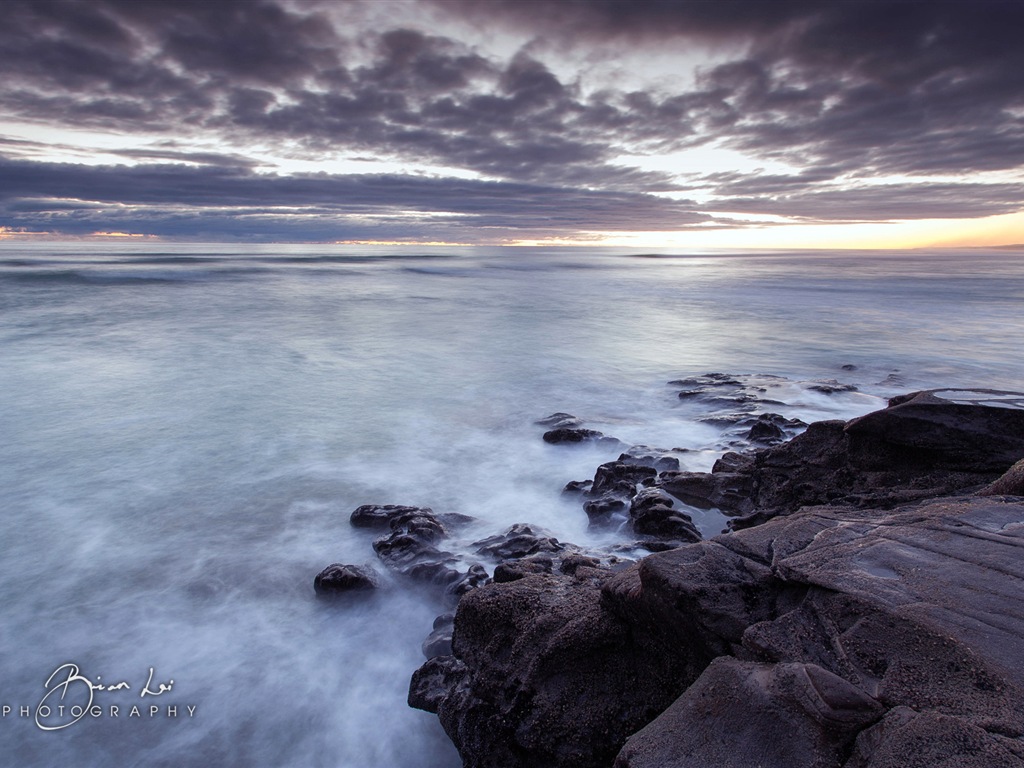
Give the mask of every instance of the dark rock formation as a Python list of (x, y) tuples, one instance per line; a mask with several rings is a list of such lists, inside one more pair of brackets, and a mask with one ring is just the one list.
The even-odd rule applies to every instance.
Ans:
[[(726, 453), (709, 474), (675, 472), (613, 461), (600, 469), (587, 496), (591, 502), (630, 504), (630, 523), (647, 535), (677, 535), (688, 523), (664, 490), (685, 502), (749, 513), (745, 528), (646, 557), (619, 571), (558, 542), (533, 548), (542, 532), (511, 531), (479, 544), (482, 555), (500, 560), (494, 583), (471, 590), (459, 602), (450, 639), (450, 654), (434, 656), (413, 676), (409, 704), (436, 713), (469, 767), (704, 768), (705, 766), (773, 766), (778, 768), (1024, 767), (1024, 501), (1012, 496), (1020, 490), (1024, 463), (1024, 396), (989, 391), (917, 393), (891, 401), (890, 407), (848, 423), (822, 421), (787, 443), (746, 456)], [(443, 654), (449, 647), (442, 631), (428, 649)], [(987, 495), (949, 495), (984, 487)]]
[(997, 480), (979, 491), (979, 495), (1007, 495), (1024, 496), (1024, 458), (1015, 464)]
[(618, 461), (623, 463), (651, 467), (658, 471), (673, 471), (681, 469), (678, 457), (671, 455), (676, 451), (666, 451), (644, 445), (634, 445), (618, 457)]
[(534, 423), (540, 426), (550, 427), (550, 429), (569, 428), (582, 427), (583, 421), (570, 414), (562, 412), (558, 412), (539, 420)]
[(328, 566), (319, 573), (314, 580), (314, 590), (318, 597), (331, 598), (354, 592), (365, 592), (375, 590), (381, 586), (380, 578), (372, 569), (353, 565), (336, 563)]
[(728, 455), (709, 474), (663, 473), (658, 485), (690, 505), (705, 508), (714, 507), (733, 515), (753, 515), (733, 524), (738, 527), (757, 523), (779, 514), (788, 514), (804, 506), (839, 503), (863, 507), (891, 508), (902, 503), (956, 493), (990, 483), (1024, 455), (1024, 409), (1012, 407), (1011, 393), (947, 390), (916, 393), (892, 400), (889, 407), (848, 422), (828, 421), (815, 423), (790, 441), (747, 457)]
[(401, 515), (410, 513), (421, 512), (427, 514), (433, 514), (432, 509), (401, 505), (383, 505), (369, 504), (358, 507), (350, 516), (350, 523), (355, 527), (378, 529), (387, 529), (390, 525), (391, 520)]
[(389, 568), (404, 576), (430, 583), (447, 585), (459, 579), (458, 560), (452, 553), (438, 549), (435, 545), (447, 537), (447, 531), (430, 509), (405, 506), (389, 517), (390, 534), (373, 542), (373, 548), (383, 563)]
[(761, 664), (724, 657), (715, 660), (695, 683), (660, 716), (628, 740), (615, 762), (615, 768), (749, 768), (753, 766), (771, 766), (781, 768), (819, 768), (842, 765), (850, 743), (859, 731), (880, 718), (884, 707), (848, 681), (813, 664)]
[(818, 392), (829, 395), (842, 392), (853, 392), (857, 391), (857, 387), (853, 385), (841, 383), (834, 379), (815, 381), (808, 386), (809, 390)]
[(623, 517), (639, 487), (652, 485), (658, 475), (658, 471), (655, 467), (637, 463), (635, 460), (620, 460), (606, 463), (598, 467), (591, 485), (584, 495), (588, 499), (584, 504), (584, 508), (593, 526), (607, 525), (613, 522), (616, 513), (623, 513)]
[(499, 561), (505, 561), (523, 558), (540, 553), (555, 553), (563, 551), (566, 545), (562, 544), (547, 531), (536, 526), (520, 523), (512, 526), (503, 533), (489, 537), (474, 543), (472, 547), (477, 554)]
[(674, 501), (661, 489), (644, 489), (632, 499), (629, 514), (633, 530), (640, 534), (666, 538), (682, 543), (700, 541), (702, 537), (689, 515), (682, 511), (674, 508)]
[[(474, 591), (461, 602), (456, 617), (452, 656), (418, 673), (417, 682), (470, 766), (497, 765), (608, 766), (614, 744), (633, 734), (619, 756), (618, 766), (778, 766), (827, 766), (959, 765), (957, 756), (975, 749), (995, 762), (975, 764), (1020, 766), (1024, 729), (1024, 612), (1017, 597), (1024, 589), (1024, 504), (979, 497), (956, 497), (887, 512), (834, 507), (811, 509), (741, 531), (652, 556), (615, 575), (583, 566), (575, 580), (555, 575), (532, 576)], [(926, 740), (930, 763), (899, 762)]]
[(410, 705), (438, 713), (442, 724), (460, 751), (466, 768), (561, 766), (584, 768), (610, 765), (625, 738), (659, 713), (686, 687), (706, 661), (692, 659), (686, 648), (652, 648), (639, 643), (625, 623), (602, 606), (600, 586), (607, 574), (592, 568), (578, 567), (575, 578), (557, 574), (531, 575), (506, 584), (493, 584), (468, 594), (459, 604), (453, 639), (454, 656), (431, 659), (414, 675), (409, 697)]
[(607, 437), (602, 433), (595, 430), (580, 428), (571, 428), (565, 427), (547, 431), (543, 435), (543, 440), (548, 443), (553, 444), (571, 444), (587, 442), (619, 442), (614, 438)]

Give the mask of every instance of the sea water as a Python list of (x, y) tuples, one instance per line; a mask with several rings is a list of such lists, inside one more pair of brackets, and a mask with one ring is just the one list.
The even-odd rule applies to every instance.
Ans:
[[(887, 396), (926, 387), (1023, 388), (1024, 362), (1018, 351), (1024, 313), (1024, 254), (1011, 250), (725, 254), (634, 253), (605, 249), (453, 249), (412, 247), (27, 243), (0, 243), (0, 733), (0, 754), (13, 765), (450, 767), (460, 763), (434, 717), (405, 706), (408, 682), (440, 604), (437, 598), (392, 578), (377, 599), (338, 605), (316, 600), (312, 577), (329, 563), (373, 564), (372, 533), (350, 528), (347, 516), (362, 503), (399, 503), (470, 515), (478, 520), (445, 547), (467, 552), (470, 543), (521, 521), (545, 527), (561, 540), (588, 546), (612, 544), (618, 533), (590, 531), (578, 501), (559, 492), (619, 453), (614, 447), (546, 445), (536, 420), (562, 410), (625, 442), (680, 449), (684, 469), (707, 470), (728, 441), (669, 381), (712, 371), (768, 377), (783, 404), (764, 408), (802, 419), (849, 418), (883, 406)], [(809, 384), (830, 378), (858, 389), (826, 395)]]

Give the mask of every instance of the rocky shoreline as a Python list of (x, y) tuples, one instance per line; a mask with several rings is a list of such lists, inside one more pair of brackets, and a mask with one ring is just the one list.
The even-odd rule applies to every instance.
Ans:
[[(523, 523), (473, 544), (468, 556), (444, 550), (444, 542), (469, 519), (416, 507), (366, 505), (353, 512), (352, 523), (384, 531), (373, 547), (391, 573), (435, 587), (454, 611), (440, 615), (423, 648), (428, 660), (412, 677), (409, 705), (436, 713), (468, 768), (529, 766), (647, 768), (723, 766), (890, 768), (913, 766), (1024, 766), (1024, 407), (1024, 395), (994, 391), (936, 390), (893, 398), (888, 407), (857, 419), (803, 424), (778, 415), (745, 411), (741, 382), (721, 373), (680, 381), (680, 399), (721, 398), (740, 409), (731, 424), (751, 450), (725, 453), (710, 473), (682, 472), (672, 453), (633, 447), (599, 468), (593, 480), (571, 483), (565, 491), (579, 495), (592, 527), (615, 526), (637, 537), (613, 550), (587, 551)], [(332, 596), (371, 592), (379, 583), (376, 574), (335, 563), (317, 577), (317, 594)], [(544, 422), (546, 442), (614, 441), (563, 413)], [(692, 519), (699, 509), (720, 510), (730, 517), (729, 532), (704, 540)]]

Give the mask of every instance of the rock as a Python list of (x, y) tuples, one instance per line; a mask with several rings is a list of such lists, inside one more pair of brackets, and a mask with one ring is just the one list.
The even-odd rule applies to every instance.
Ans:
[(884, 707), (847, 681), (812, 664), (760, 664), (724, 657), (715, 660), (689, 689), (661, 715), (629, 739), (614, 762), (615, 768), (746, 768), (753, 766), (774, 766), (789, 768), (818, 768), (841, 765), (859, 730), (880, 718)]
[(582, 481), (571, 481), (567, 483), (563, 489), (563, 494), (583, 494), (589, 492), (594, 481), (588, 480)]
[(785, 433), (782, 428), (768, 419), (759, 418), (750, 428), (746, 435), (746, 439), (755, 442), (770, 443), (777, 442), (785, 438)]
[(579, 568), (597, 568), (601, 566), (600, 560), (596, 557), (592, 557), (576, 554), (572, 554), (563, 558), (559, 566), (559, 571), (570, 576), (575, 575)]
[(754, 488), (754, 481), (748, 473), (725, 472), (702, 473), (690, 472), (662, 473), (657, 486), (690, 506), (702, 509), (718, 509), (728, 513), (740, 514), (752, 512), (753, 507), (752, 495)]
[(1007, 495), (1024, 496), (1024, 458), (1015, 464), (997, 480), (979, 491), (979, 495)]
[(447, 586), (445, 592), (449, 597), (453, 597), (456, 601), (463, 595), (469, 591), (484, 585), (491, 580), (485, 568), (479, 564), (475, 564), (470, 567), (466, 573), (462, 575)]
[(841, 503), (859, 507), (892, 508), (904, 503), (972, 490), (995, 480), (1024, 455), (1024, 408), (1015, 405), (1024, 395), (986, 390), (935, 390), (894, 398), (889, 407), (848, 422), (830, 421), (816, 422), (788, 442), (756, 452), (751, 458), (727, 453), (708, 476), (695, 473), (662, 473), (657, 485), (688, 504), (743, 516), (730, 524), (734, 528), (750, 527), (777, 515), (791, 513), (805, 506)]
[(627, 499), (631, 498), (636, 492), (638, 486), (652, 483), (658, 474), (658, 470), (651, 466), (639, 465), (635, 463), (622, 461), (613, 461), (600, 465), (597, 470), (589, 494), (595, 497), (607, 495), (612, 495)]
[(631, 502), (629, 514), (632, 527), (637, 533), (671, 539), (682, 542), (691, 542), (700, 541), (702, 537), (688, 514), (674, 508), (672, 499), (660, 489), (645, 489), (636, 495)]
[(553, 429), (572, 428), (582, 427), (583, 422), (571, 414), (562, 412), (558, 412), (534, 422), (535, 424)]
[(658, 472), (680, 470), (680, 465), (679, 459), (671, 454), (672, 452), (658, 449), (643, 445), (637, 445), (631, 447), (617, 458), (619, 462), (654, 468)]
[(853, 392), (857, 391), (857, 387), (850, 384), (842, 384), (834, 379), (816, 381), (808, 386), (809, 390), (818, 392), (829, 395), (837, 393), (849, 392)]
[(619, 442), (614, 438), (610, 438), (598, 431), (589, 429), (577, 428), (558, 428), (544, 432), (543, 439), (544, 441), (551, 444), (571, 444), (587, 442)]
[(314, 590), (318, 597), (331, 598), (354, 592), (365, 592), (374, 590), (380, 587), (380, 579), (372, 569), (353, 565), (336, 563), (328, 566), (319, 573), (314, 580)]
[(430, 660), (414, 675), (410, 691), (411, 705), (438, 713), (441, 723), (459, 750), (466, 768), (555, 766), (577, 768), (610, 765), (625, 738), (661, 711), (697, 676), (686, 648), (662, 649), (657, 653), (638, 644), (622, 621), (602, 607), (599, 579), (546, 574), (528, 576), (510, 583), (490, 585), (465, 595), (457, 610), (453, 643), (454, 656)]
[(993, 765), (1017, 765), (1024, 732), (1024, 616), (1018, 597), (1024, 592), (1024, 503), (965, 495), (892, 510), (817, 507), (730, 534), (650, 556), (618, 573), (581, 565), (575, 578), (554, 574), (527, 575), (508, 584), (492, 584), (466, 594), (457, 609), (451, 656), (428, 662), (414, 678), (415, 700), (437, 712), (468, 766), (607, 766), (620, 747), (617, 766), (834, 766), (852, 754), (848, 768), (894, 768), (898, 765), (955, 766), (963, 755), (982, 755)]
[(1024, 768), (1024, 744), (1018, 739), (1009, 739), (951, 717), (933, 713), (918, 713), (908, 707), (897, 707), (890, 711), (881, 722), (858, 736), (853, 753), (844, 768)]
[(524, 558), (539, 553), (558, 553), (566, 547), (544, 529), (526, 524), (519, 523), (510, 527), (503, 533), (486, 538), (471, 545), (476, 553), (500, 561), (505, 561)]
[(850, 421), (845, 430), (851, 440), (851, 451), (864, 466), (885, 466), (896, 460), (901, 464), (930, 469), (938, 468), (958, 472), (1001, 473), (1024, 456), (1024, 408), (1017, 402), (1024, 402), (1024, 395), (991, 390), (950, 390), (920, 392), (891, 399), (889, 407)]
[(437, 714), (439, 705), (454, 687), (459, 684), (465, 675), (465, 664), (450, 655), (430, 657), (427, 662), (413, 673), (407, 702), (410, 707)]
[[(639, 490), (654, 484), (659, 473), (654, 466), (643, 464), (635, 457), (623, 454), (619, 460), (605, 463), (598, 467), (592, 484), (586, 495), (589, 499), (583, 505), (592, 527), (610, 526), (625, 518), (626, 510), (631, 508), (631, 502)], [(659, 525), (655, 520), (674, 516), (671, 512), (666, 514), (647, 510), (653, 497), (645, 497), (636, 508), (637, 514), (630, 513), (630, 518), (634, 520), (634, 528), (641, 533), (654, 533), (655, 527), (663, 531), (654, 535), (669, 535), (669, 529), (681, 528), (681, 521)], [(663, 502), (671, 508), (671, 500), (663, 498)], [(636, 528), (635, 523), (637, 516), (640, 521), (640, 528)], [(683, 540), (689, 540), (689, 534), (683, 534)]]
[(428, 660), (439, 656), (449, 656), (452, 652), (452, 637), (454, 621), (454, 614), (442, 614), (434, 620), (432, 631), (423, 642), (421, 648), (424, 655)]
[(613, 524), (616, 513), (622, 512), (628, 508), (628, 502), (620, 496), (606, 495), (597, 499), (593, 499), (584, 503), (583, 508), (589, 519), (591, 527), (606, 527)]
[(494, 579), (495, 583), (505, 583), (518, 580), (532, 574), (552, 573), (554, 566), (553, 558), (540, 555), (502, 563), (495, 568)]
[(389, 522), (391, 534), (373, 542), (373, 549), (384, 564), (402, 575), (424, 582), (447, 585), (459, 579), (461, 575), (457, 569), (458, 560), (452, 553), (438, 549), (435, 545), (447, 536), (447, 531), (434, 514), (428, 509), (412, 507), (392, 515)]
[(351, 525), (355, 527), (381, 529), (389, 529), (391, 520), (401, 515), (413, 513), (433, 514), (432, 509), (401, 505), (380, 505), (370, 504), (361, 506), (352, 512), (350, 519)]

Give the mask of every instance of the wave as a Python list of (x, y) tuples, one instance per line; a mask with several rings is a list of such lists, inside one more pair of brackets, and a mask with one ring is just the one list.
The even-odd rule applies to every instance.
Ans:
[(211, 270), (145, 270), (137, 271), (115, 270), (40, 270), (0, 273), (0, 280), (34, 283), (90, 284), (113, 285), (119, 284), (170, 283), (193, 283), (236, 278), (259, 273), (265, 270), (250, 268), (230, 268)]

